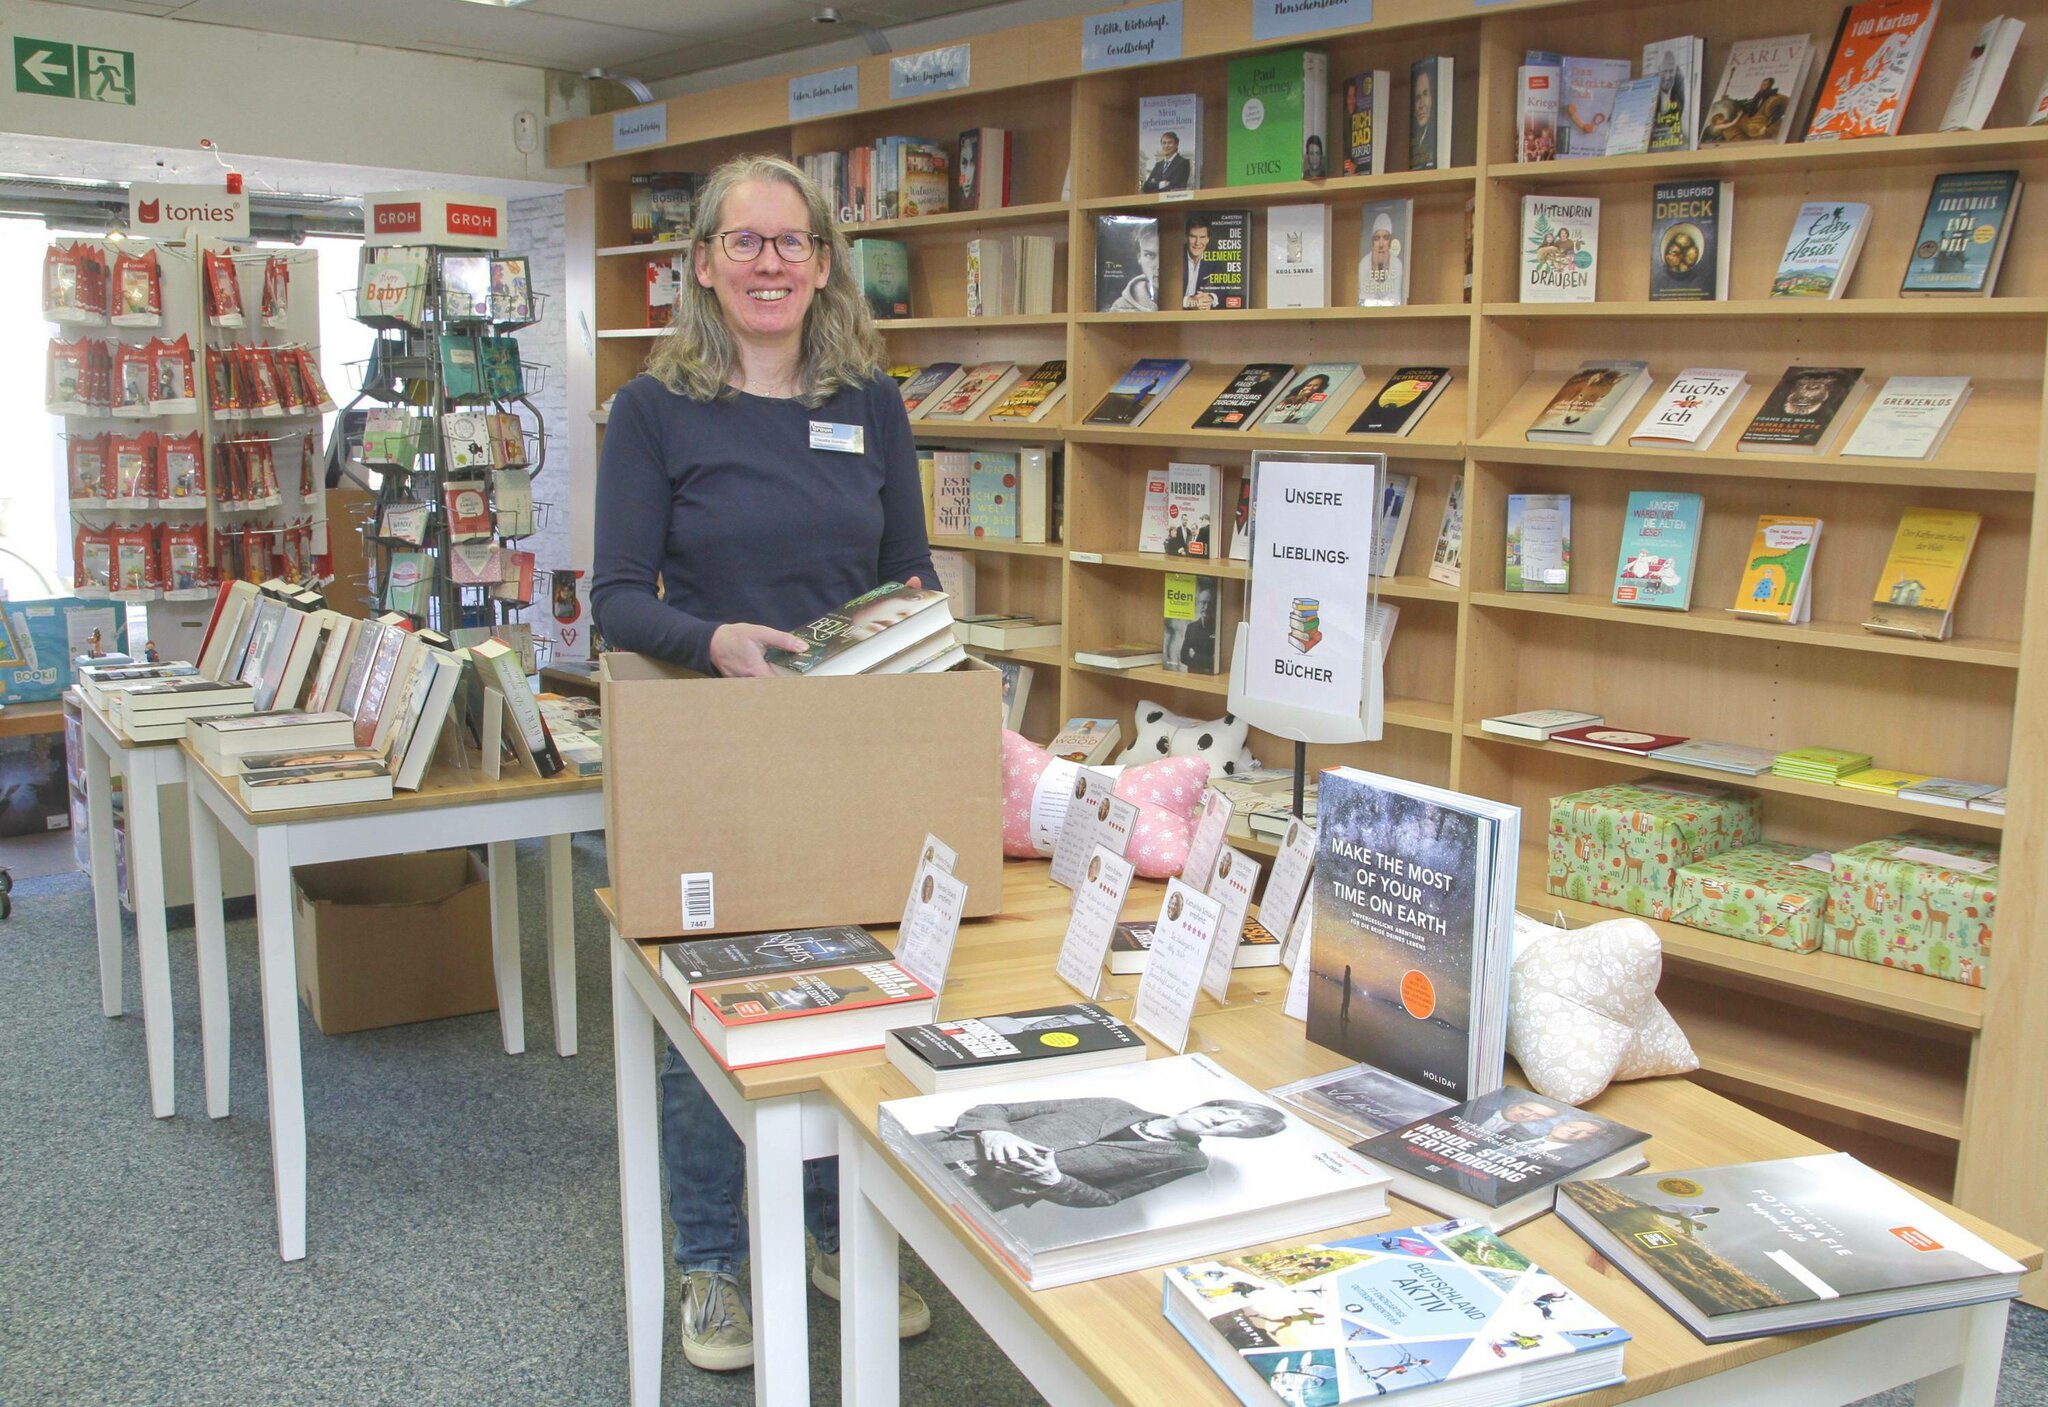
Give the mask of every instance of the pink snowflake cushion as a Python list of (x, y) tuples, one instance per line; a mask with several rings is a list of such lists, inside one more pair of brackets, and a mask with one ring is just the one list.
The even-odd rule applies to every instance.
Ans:
[[(1120, 769), (1114, 794), (1139, 806), (1139, 819), (1128, 854), (1140, 876), (1164, 879), (1180, 873), (1193, 832), (1195, 811), (1208, 777), (1208, 764), (1200, 757), (1181, 757)], [(1058, 759), (1013, 731), (1005, 730), (1003, 737), (1004, 804), (1003, 815), (1003, 853), (1018, 859), (1049, 855), (1071, 793), (1077, 764)]]

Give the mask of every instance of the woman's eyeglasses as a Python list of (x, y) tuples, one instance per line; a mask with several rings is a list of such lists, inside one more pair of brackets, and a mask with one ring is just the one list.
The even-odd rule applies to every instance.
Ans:
[[(753, 262), (771, 241), (761, 234), (750, 230), (729, 230), (718, 233), (716, 237), (728, 258), (737, 262)], [(808, 232), (787, 232), (774, 237), (772, 241), (780, 258), (788, 263), (801, 263), (812, 259), (820, 238)]]

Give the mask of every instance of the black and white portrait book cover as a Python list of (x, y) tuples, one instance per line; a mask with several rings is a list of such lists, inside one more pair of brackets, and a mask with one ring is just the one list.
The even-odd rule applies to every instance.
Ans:
[(1144, 1238), (1345, 1194), (1378, 1198), (1386, 1180), (1379, 1170), (1201, 1054), (883, 1102), (879, 1117), (883, 1141), (961, 1212), (1009, 1249), (1033, 1258), (1093, 1243)]

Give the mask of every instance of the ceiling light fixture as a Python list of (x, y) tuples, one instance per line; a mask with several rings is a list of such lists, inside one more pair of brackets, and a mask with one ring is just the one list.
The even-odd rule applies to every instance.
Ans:
[(527, 4), (530, 0), (468, 0), (468, 2), (495, 8), (516, 8)]
[(837, 25), (841, 20), (840, 13), (836, 6), (821, 6), (812, 16), (813, 22), (820, 25)]
[[(624, 87), (638, 102), (646, 103), (654, 100), (651, 90), (645, 82), (635, 78), (614, 74), (602, 66), (585, 69), (584, 78), (591, 82), (609, 81)], [(478, 3), (491, 3), (493, 0), (477, 0)]]

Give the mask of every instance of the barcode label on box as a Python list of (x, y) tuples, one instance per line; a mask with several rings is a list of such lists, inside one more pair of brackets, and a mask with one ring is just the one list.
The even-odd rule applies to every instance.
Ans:
[(715, 926), (714, 881), (712, 872), (682, 873), (680, 881), (682, 928), (685, 932), (709, 929)]

